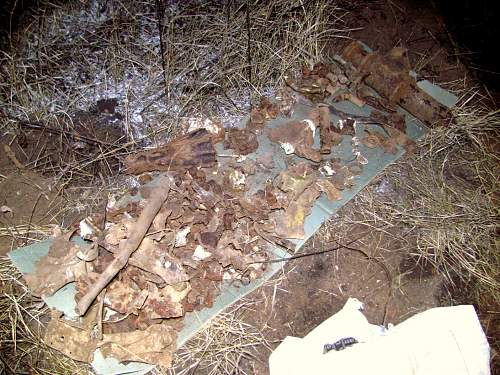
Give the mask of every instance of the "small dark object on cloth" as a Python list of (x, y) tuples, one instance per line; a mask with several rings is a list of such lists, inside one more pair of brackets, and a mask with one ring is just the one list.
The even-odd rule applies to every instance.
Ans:
[(338, 351), (346, 349), (349, 346), (351, 346), (359, 342), (355, 338), (351, 337), (346, 337), (339, 340), (332, 344), (325, 344), (324, 347), (323, 353), (325, 354), (332, 350)]

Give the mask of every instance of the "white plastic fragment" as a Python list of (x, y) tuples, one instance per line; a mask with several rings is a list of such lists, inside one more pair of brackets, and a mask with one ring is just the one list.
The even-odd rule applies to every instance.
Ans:
[(280, 144), (285, 153), (285, 154), (289, 155), (294, 153), (295, 150), (293, 145), (291, 143), (285, 142), (281, 143), (280, 141)]
[(86, 219), (82, 219), (79, 224), (79, 228), (80, 236), (83, 238), (90, 238), (94, 233), (94, 229), (87, 223)]
[(237, 189), (245, 185), (246, 178), (244, 173), (240, 171), (235, 169), (236, 170), (231, 171), (229, 175), (229, 179), (233, 188)]
[[(112, 317), (119, 314), (118, 312), (110, 308), (105, 306), (103, 310), (104, 314), (103, 315), (103, 321), (110, 321)], [(108, 298), (107, 302), (105, 298), (105, 302), (109, 303), (109, 299)]]
[(192, 256), (192, 258), (196, 261), (201, 261), (211, 256), (212, 254), (204, 249), (204, 247), (200, 245), (197, 245)]
[(314, 137), (315, 136), (316, 126), (313, 121), (309, 119), (306, 119), (302, 121), (306, 123), (306, 125), (307, 123), (312, 132), (312, 136)]
[(189, 226), (187, 226), (177, 232), (175, 236), (175, 242), (174, 246), (177, 247), (185, 246), (187, 243), (187, 235), (190, 233), (191, 229)]
[(326, 164), (319, 168), (320, 173), (324, 175), (331, 176), (337, 173), (335, 171), (329, 164)]
[(107, 209), (109, 210), (114, 208), (117, 202), (116, 197), (114, 195), (110, 195), (107, 202)]
[(199, 118), (190, 118), (188, 121), (189, 126), (187, 130), (187, 132), (191, 132), (196, 130), (199, 129), (205, 129), (210, 133), (214, 134), (218, 134), (219, 133), (221, 129), (220, 128), (215, 122), (208, 118), (203, 119)]
[(0, 212), (3, 214), (12, 214), (12, 212), (13, 212), (11, 208), (5, 205), (1, 205), (3, 206), (0, 206)]
[(368, 159), (362, 155), (358, 150), (355, 154), (356, 156), (356, 161), (363, 165), (369, 164), (368, 163)]

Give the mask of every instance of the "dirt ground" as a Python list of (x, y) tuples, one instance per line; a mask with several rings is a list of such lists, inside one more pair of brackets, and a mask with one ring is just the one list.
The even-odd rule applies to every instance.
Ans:
[[(347, 247), (322, 254), (305, 257), (288, 262), (275, 279), (245, 298), (253, 303), (245, 313), (244, 322), (259, 328), (274, 349), (287, 335), (302, 337), (323, 321), (342, 308), (348, 297), (355, 297), (365, 303), (364, 313), (370, 322), (376, 324), (399, 323), (416, 313), (435, 306), (448, 305), (453, 297), (443, 283), (443, 279), (430, 265), (420, 264), (412, 251), (416, 247), (404, 226), (391, 226), (376, 218), (367, 225), (360, 215), (359, 200), (355, 198), (337, 213), (305, 246), (303, 253), (320, 251), (349, 243)], [(455, 55), (453, 43), (445, 29), (444, 22), (430, 10), (413, 1), (397, 0), (389, 1), (340, 2), (350, 12), (346, 21), (351, 28), (361, 28), (351, 34), (353, 38), (361, 40), (375, 50), (387, 51), (395, 46), (408, 47), (412, 65), (421, 77), (444, 84), (459, 80), (468, 75), (468, 71)], [(8, 206), (13, 211), (0, 214), (0, 227), (27, 225), (33, 227), (33, 235), (50, 232), (49, 224), (56, 224), (62, 202), (57, 190), (49, 191), (50, 180), (34, 173), (19, 171), (2, 150), (0, 154), (0, 206)], [(263, 347), (241, 362), (241, 373), (254, 374), (268, 374), (269, 348)], [(363, 194), (373, 194), (376, 199), (392, 200), (400, 198), (400, 192), (381, 176)], [(0, 255), (23, 244), (27, 239), (0, 232)], [(347, 41), (330, 45), (332, 51), (340, 51)], [(350, 217), (349, 224), (339, 218)], [(203, 368), (195, 373), (204, 373)]]
[[(25, 245), (30, 238), (36, 238), (50, 230), (47, 225), (57, 223), (57, 217), (63, 203), (57, 191), (53, 191), (49, 180), (31, 171), (18, 169), (4, 151), (5, 144), (0, 138), (0, 146), (2, 150), (0, 154), (0, 204), (3, 208), (0, 214), (0, 256), (17, 247)], [(16, 158), (23, 160), (19, 152), (15, 152)]]

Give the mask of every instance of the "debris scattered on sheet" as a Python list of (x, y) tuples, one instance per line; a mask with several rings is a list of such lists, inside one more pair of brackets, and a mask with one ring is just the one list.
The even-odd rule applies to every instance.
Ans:
[[(374, 111), (368, 116), (351, 115), (334, 107), (333, 103), (346, 100), (359, 107), (365, 107), (363, 80), (353, 73), (352, 65), (345, 63), (319, 64), (312, 69), (305, 69), (300, 79), (285, 78), (286, 85), (273, 100), (263, 97), (258, 106), (254, 107), (244, 128), (225, 128), (211, 119), (204, 119), (183, 125), (185, 134), (160, 147), (127, 156), (125, 160), (126, 173), (140, 175), (141, 186), (127, 197), (106, 207), (106, 211), (81, 220), (78, 234), (85, 239), (85, 245), (70, 241), (76, 229), (65, 233), (57, 233), (48, 254), (36, 263), (35, 272), (24, 276), (30, 290), (34, 295), (48, 297), (69, 283), (76, 282), (76, 302), (81, 316), (78, 322), (53, 314), (44, 342), (74, 359), (91, 363), (96, 353), (120, 362), (133, 361), (169, 366), (185, 313), (211, 307), (220, 291), (220, 283), (225, 280), (245, 285), (262, 276), (270, 257), (269, 248), (272, 243), (287, 246), (290, 240), (305, 239), (305, 221), (322, 194), (331, 202), (340, 200), (369, 161), (363, 154), (365, 149), (379, 149), (381, 153), (395, 154), (400, 146), (410, 150), (416, 146), (407, 134), (404, 119), (394, 112)], [(308, 117), (298, 120), (289, 118), (300, 99), (309, 103)], [(261, 152), (262, 143), (276, 145), (275, 152), (282, 153), (286, 166), (277, 165), (272, 153)], [(352, 158), (348, 161), (332, 155), (343, 145), (351, 148)], [(114, 111), (114, 103), (100, 102), (103, 111)], [(281, 120), (277, 126), (270, 125), (276, 118)], [(153, 177), (152, 173), (163, 172), (162, 177)], [(216, 154), (222, 148), (233, 151)]]

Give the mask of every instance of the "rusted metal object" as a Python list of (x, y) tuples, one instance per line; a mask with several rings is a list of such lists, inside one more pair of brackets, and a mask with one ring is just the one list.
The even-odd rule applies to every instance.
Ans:
[(254, 132), (246, 129), (242, 129), (232, 128), (227, 131), (227, 139), (223, 146), (227, 149), (232, 149), (240, 155), (247, 155), (256, 151), (258, 147), (258, 143), (256, 135)]
[(125, 160), (126, 171), (131, 174), (139, 174), (144, 172), (157, 171), (185, 171), (186, 169), (200, 167), (213, 167), (217, 163), (215, 149), (213, 145), (212, 134), (205, 129), (200, 129), (175, 139), (164, 146), (155, 149), (142, 152), (128, 156)]
[(442, 124), (445, 119), (449, 116), (449, 112), (447, 108), (436, 101), (430, 96), (418, 87), (415, 78), (409, 75), (409, 67), (405, 63), (401, 49), (394, 49), (385, 56), (377, 52), (369, 52), (358, 42), (352, 42), (343, 52), (343, 57), (347, 62), (351, 63), (356, 70), (359, 76), (365, 77), (363, 81), (392, 103), (399, 105), (429, 126), (434, 126)]
[(314, 123), (310, 120), (301, 121), (293, 120), (276, 128), (270, 129), (268, 133), (269, 139), (280, 144), (287, 155), (293, 153), (299, 156), (315, 162), (321, 161), (321, 155), (319, 151), (313, 148), (315, 127)]

